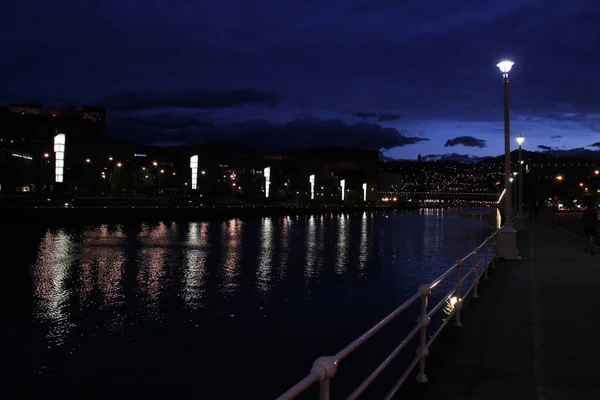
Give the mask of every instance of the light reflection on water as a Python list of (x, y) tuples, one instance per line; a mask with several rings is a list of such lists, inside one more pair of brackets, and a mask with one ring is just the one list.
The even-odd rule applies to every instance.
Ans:
[(203, 301), (206, 293), (205, 285), (206, 275), (206, 263), (210, 249), (208, 246), (208, 222), (199, 223), (195, 222), (190, 222), (189, 227), (186, 244), (185, 257), (186, 264), (185, 281), (185, 291), (184, 296), (186, 304), (193, 309), (203, 305)]
[[(392, 214), (385, 216), (365, 212), (354, 214), (252, 219), (131, 225), (99, 225), (69, 230), (48, 228), (36, 245), (37, 259), (30, 265), (33, 303), (33, 322), (41, 328), (28, 339), (40, 346), (32, 356), (34, 365), (46, 362), (45, 352), (65, 345), (66, 351), (85, 344), (92, 337), (135, 343), (147, 336), (162, 344), (164, 332), (170, 332), (187, 352), (211, 341), (202, 338), (234, 335), (239, 347), (218, 347), (219, 358), (241, 357), (240, 352), (262, 359), (271, 367), (289, 356), (289, 335), (301, 335), (306, 348), (298, 347), (294, 357), (314, 357), (314, 327), (318, 325), (320, 334), (327, 332), (359, 333), (414, 292), (420, 283), (432, 280), (481, 241), (498, 224), (495, 213), (482, 217), (474, 213), (432, 210), (421, 214)], [(152, 372), (167, 380), (170, 373), (158, 364)], [(164, 327), (165, 331), (147, 327), (148, 323)], [(64, 358), (65, 368), (77, 368)], [(209, 349), (201, 354), (210, 363)], [(265, 354), (265, 348), (274, 348), (274, 354)], [(193, 329), (193, 335), (185, 336), (186, 329)], [(274, 333), (269, 321), (277, 326)]]

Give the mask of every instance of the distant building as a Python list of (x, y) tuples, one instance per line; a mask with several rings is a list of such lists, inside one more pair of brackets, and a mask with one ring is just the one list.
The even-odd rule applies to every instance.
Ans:
[(341, 201), (341, 180), (345, 180), (345, 203), (361, 203), (363, 198), (363, 184), (367, 183), (367, 201), (377, 201), (379, 186), (379, 157), (377, 152), (357, 149), (329, 147), (327, 148), (318, 148), (286, 153), (265, 155), (265, 166), (271, 166), (271, 191), (273, 199), (277, 199), (278, 193), (285, 192), (287, 200), (306, 202), (310, 201), (310, 186), (309, 177), (315, 174), (315, 198), (311, 201), (319, 203), (335, 203)]
[[(106, 133), (106, 112), (103, 108), (93, 107), (84, 107), (80, 110), (74, 108), (64, 109), (54, 109), (44, 108), (39, 104), (13, 104), (0, 108), (0, 148), (4, 154), (21, 153), (26, 154), (31, 157), (31, 166), (34, 174), (20, 177), (14, 175), (11, 182), (17, 182), (22, 186), (29, 186), (32, 191), (47, 191), (55, 189), (55, 163), (54, 140), (55, 136), (62, 133), (66, 137), (64, 168), (64, 179), (63, 188), (73, 188), (84, 185), (90, 173), (91, 161), (99, 156), (99, 150)], [(2, 192), (13, 191), (17, 188), (12, 183), (1, 187)], [(22, 182), (26, 178), (31, 182)]]

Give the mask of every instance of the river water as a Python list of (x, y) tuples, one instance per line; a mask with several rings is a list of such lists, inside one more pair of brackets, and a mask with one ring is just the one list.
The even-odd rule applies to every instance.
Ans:
[[(453, 211), (429, 210), (419, 213), (358, 213), (352, 214), (111, 225), (69, 225), (64, 227), (20, 226), (4, 227), (0, 235), (3, 246), (1, 305), (3, 320), (0, 342), (4, 398), (56, 394), (66, 397), (98, 398), (110, 395), (156, 398), (191, 395), (203, 399), (244, 398), (273, 398), (308, 373), (315, 357), (335, 353), (413, 294), (421, 283), (431, 281), (478, 244), (496, 228), (498, 221), (495, 209)], [(368, 361), (391, 347), (383, 344), (388, 337), (392, 349), (404, 335), (400, 330), (413, 325), (416, 314), (409, 314), (360, 357)], [(340, 368), (339, 374), (354, 378), (360, 371)]]

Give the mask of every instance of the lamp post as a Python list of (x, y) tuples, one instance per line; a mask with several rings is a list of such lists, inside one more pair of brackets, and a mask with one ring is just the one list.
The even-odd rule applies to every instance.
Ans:
[(557, 185), (557, 181), (561, 181), (563, 180), (563, 176), (561, 175), (559, 175), (554, 178), (554, 187), (553, 206), (553, 219), (556, 215), (556, 212), (558, 208), (558, 202)]
[(523, 209), (523, 168), (522, 149), (522, 145), (525, 139), (523, 135), (519, 134), (516, 139), (519, 146), (518, 161), (518, 201), (517, 214), (515, 218), (515, 228), (519, 231), (525, 230), (525, 221)]
[(503, 75), (504, 107), (504, 126), (505, 160), (505, 192), (504, 201), (505, 221), (500, 233), (498, 247), (498, 254), (499, 258), (510, 259), (517, 259), (519, 258), (516, 246), (516, 231), (513, 227), (512, 220), (513, 213), (512, 206), (513, 196), (512, 189), (512, 185), (510, 181), (511, 173), (510, 134), (509, 103), (508, 78), (508, 74), (514, 64), (512, 61), (504, 60), (497, 64)]

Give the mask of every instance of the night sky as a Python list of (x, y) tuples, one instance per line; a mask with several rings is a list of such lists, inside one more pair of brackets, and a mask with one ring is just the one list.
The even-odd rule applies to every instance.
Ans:
[(22, 0), (3, 4), (0, 16), (0, 41), (4, 53), (0, 65), (0, 103), (41, 101), (44, 105), (93, 104), (106, 105), (109, 113), (109, 134), (145, 143), (168, 144), (234, 140), (273, 149), (342, 144), (371, 149), (384, 148), (389, 157), (408, 158), (432, 154), (458, 153), (479, 156), (503, 153), (502, 77), (495, 63), (507, 57), (516, 62), (510, 75), (513, 138), (520, 131), (526, 136), (525, 148), (532, 150), (577, 148), (600, 149), (600, 2), (593, 0), (486, 1), (480, 0), (422, 0), (415, 2), (392, 0), (230, 0), (208, 1), (186, 0), (154, 1), (129, 0), (77, 1)]

